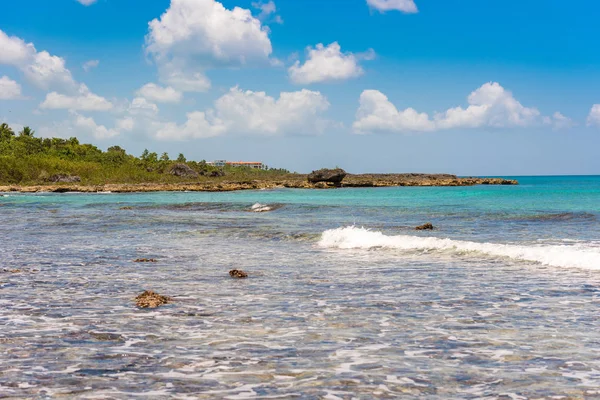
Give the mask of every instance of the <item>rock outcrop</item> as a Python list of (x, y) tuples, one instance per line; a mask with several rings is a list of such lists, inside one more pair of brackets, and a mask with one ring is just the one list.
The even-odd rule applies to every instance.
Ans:
[(139, 258), (135, 260), (134, 261), (134, 262), (139, 263), (156, 263), (157, 261), (156, 259), (150, 258)]
[(169, 169), (169, 173), (172, 175), (180, 177), (186, 177), (195, 178), (199, 177), (199, 174), (187, 165), (182, 163), (177, 163), (179, 164), (175, 164)]
[(325, 182), (327, 183), (340, 184), (346, 176), (347, 174), (344, 170), (340, 168), (334, 169), (322, 169), (314, 171), (307, 176), (308, 182), (313, 183)]
[[(236, 180), (206, 179), (194, 182), (168, 183), (113, 184), (95, 185), (49, 185), (21, 186), (17, 185), (5, 186), (0, 186), (0, 192), (19, 192), (26, 193), (49, 192), (82, 192), (86, 193), (105, 192), (122, 193), (174, 191), (215, 192), (285, 188), (309, 189), (339, 187), (339, 184), (323, 182), (323, 185), (309, 182), (306, 175), (295, 174), (281, 179), (269, 179), (234, 181)], [(518, 185), (518, 181), (499, 178), (463, 178), (450, 175), (393, 174), (376, 174), (354, 175), (348, 174), (340, 185), (348, 188), (361, 187), (432, 186), (459, 186), (488, 185)]]

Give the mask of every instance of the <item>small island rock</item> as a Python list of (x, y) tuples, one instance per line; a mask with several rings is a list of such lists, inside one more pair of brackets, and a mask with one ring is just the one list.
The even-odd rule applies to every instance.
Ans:
[(344, 170), (340, 168), (334, 169), (321, 169), (310, 173), (307, 178), (310, 183), (327, 182), (329, 183), (340, 184), (347, 174)]

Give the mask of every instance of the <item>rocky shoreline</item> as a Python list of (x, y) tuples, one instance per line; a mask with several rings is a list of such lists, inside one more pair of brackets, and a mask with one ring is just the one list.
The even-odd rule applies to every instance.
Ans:
[(286, 188), (313, 189), (324, 189), (344, 187), (383, 187), (406, 186), (463, 186), (486, 185), (517, 185), (518, 181), (499, 178), (458, 177), (454, 175), (442, 174), (366, 174), (354, 175), (348, 174), (341, 184), (326, 182), (311, 183), (307, 180), (305, 175), (298, 175), (285, 179), (240, 181), (212, 180), (191, 182), (171, 183), (112, 184), (96, 185), (86, 185), (66, 183), (42, 185), (14, 185), (0, 186), (0, 192), (19, 192), (24, 193), (53, 192), (57, 193), (74, 192), (92, 193), (101, 192), (128, 193), (139, 192), (184, 191), (222, 192), (242, 190), (252, 190)]

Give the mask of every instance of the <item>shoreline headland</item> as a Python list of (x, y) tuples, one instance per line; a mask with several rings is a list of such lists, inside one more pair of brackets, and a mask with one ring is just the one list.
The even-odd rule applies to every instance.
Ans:
[(295, 174), (279, 179), (255, 179), (251, 180), (211, 179), (207, 180), (170, 183), (113, 183), (90, 185), (74, 183), (62, 183), (35, 185), (0, 185), (0, 192), (16, 192), (25, 193), (52, 192), (56, 193), (73, 192), (89, 193), (106, 192), (121, 193), (177, 191), (222, 192), (245, 190), (277, 189), (282, 188), (309, 189), (361, 188), (378, 187), (430, 187), (492, 185), (517, 185), (519, 181), (500, 178), (470, 177), (459, 177), (447, 174), (367, 174), (347, 175), (341, 184), (335, 184), (324, 182), (311, 183), (306, 179), (307, 175)]

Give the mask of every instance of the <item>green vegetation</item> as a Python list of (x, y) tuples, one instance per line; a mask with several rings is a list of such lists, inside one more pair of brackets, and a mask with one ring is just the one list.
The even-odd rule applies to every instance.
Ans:
[[(26, 127), (16, 134), (7, 124), (0, 124), (0, 184), (16, 184), (25, 185), (46, 184), (50, 182), (52, 177), (59, 174), (77, 176), (81, 178), (81, 184), (94, 185), (113, 183), (172, 183), (196, 181), (221, 180), (239, 181), (277, 179), (288, 175), (289, 171), (281, 169), (257, 170), (248, 168), (234, 167), (217, 168), (209, 165), (204, 161), (188, 161), (183, 154), (179, 154), (176, 160), (171, 160), (166, 152), (159, 157), (157, 153), (146, 151), (139, 157), (127, 154), (125, 150), (118, 146), (113, 146), (104, 151), (90, 144), (81, 144), (77, 138), (64, 139), (56, 138), (37, 138), (32, 128)], [(178, 177), (169, 173), (174, 165), (184, 163), (200, 175), (198, 177)]]

